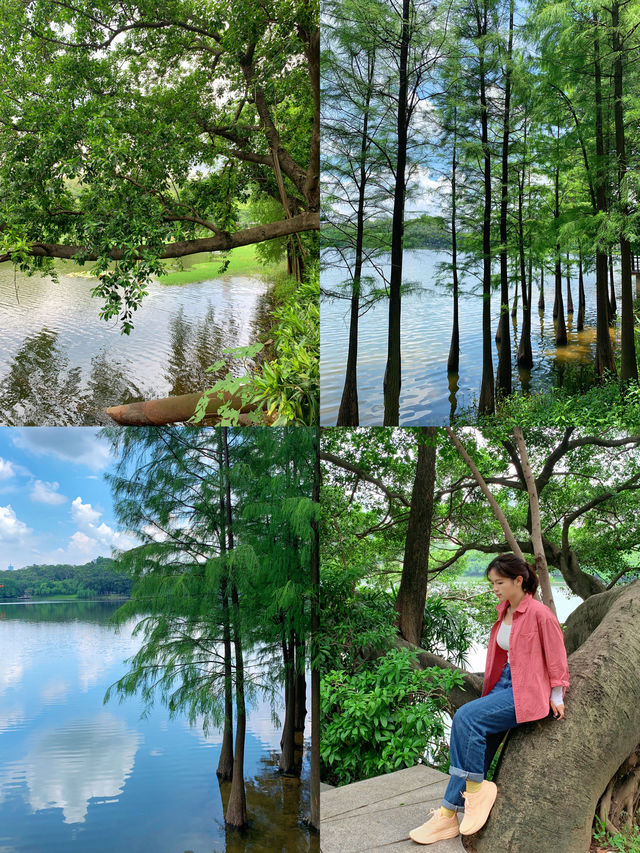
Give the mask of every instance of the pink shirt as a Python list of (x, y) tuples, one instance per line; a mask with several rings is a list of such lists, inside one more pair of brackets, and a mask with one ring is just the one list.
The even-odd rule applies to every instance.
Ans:
[[(527, 593), (514, 612), (509, 645), (509, 659), (513, 689), (516, 719), (518, 724), (546, 717), (551, 709), (549, 703), (551, 688), (555, 686), (569, 687), (569, 673), (562, 629), (552, 611), (545, 605)], [(499, 616), (490, 633), (482, 696), (488, 694), (499, 680), (502, 670), (507, 662), (507, 652), (498, 646), (496, 638), (508, 602), (501, 602), (497, 607)]]

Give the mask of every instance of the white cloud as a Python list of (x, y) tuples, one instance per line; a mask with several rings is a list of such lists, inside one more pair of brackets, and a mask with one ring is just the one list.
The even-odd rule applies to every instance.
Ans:
[(91, 537), (80, 531), (78, 531), (71, 536), (69, 544), (69, 551), (77, 551), (85, 555), (91, 553), (93, 549), (98, 545), (97, 541)]
[(72, 517), (79, 528), (70, 539), (68, 549), (69, 553), (78, 552), (84, 555), (93, 555), (104, 554), (105, 548), (127, 549), (135, 546), (140, 543), (132, 533), (114, 531), (110, 526), (103, 522), (98, 525), (102, 514), (100, 511), (94, 509), (90, 503), (83, 503), (82, 498), (78, 497), (72, 503), (71, 511)]
[(4, 460), (1, 456), (0, 458), (0, 480), (7, 480), (13, 478), (16, 474), (16, 470), (12, 462), (8, 460)]
[(14, 445), (35, 455), (51, 455), (64, 460), (83, 465), (94, 471), (99, 471), (107, 467), (111, 461), (111, 453), (109, 443), (97, 437), (97, 430), (89, 427), (30, 427), (16, 430), (13, 441)]
[(67, 502), (67, 497), (59, 493), (59, 482), (45, 482), (37, 479), (34, 484), (30, 495), (31, 500), (51, 505), (57, 505)]
[(84, 530), (90, 528), (98, 522), (102, 513), (93, 509), (90, 503), (84, 504), (80, 496), (73, 500), (71, 510), (73, 521), (77, 524), (80, 529)]
[(0, 507), (0, 542), (12, 542), (19, 541), (32, 531), (26, 524), (18, 519), (11, 505)]

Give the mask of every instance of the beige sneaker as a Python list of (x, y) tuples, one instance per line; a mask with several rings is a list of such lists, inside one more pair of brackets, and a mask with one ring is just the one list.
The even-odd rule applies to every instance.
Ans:
[(446, 816), (440, 809), (431, 809), (431, 819), (409, 833), (411, 839), (418, 844), (426, 845), (442, 840), (456, 838), (459, 834), (459, 825), (456, 813), (450, 817)]
[(463, 796), (465, 800), (465, 806), (464, 817), (460, 825), (460, 833), (463, 835), (470, 835), (480, 830), (486, 822), (497, 797), (497, 786), (492, 782), (485, 780), (481, 783), (481, 788), (474, 793), (463, 791)]

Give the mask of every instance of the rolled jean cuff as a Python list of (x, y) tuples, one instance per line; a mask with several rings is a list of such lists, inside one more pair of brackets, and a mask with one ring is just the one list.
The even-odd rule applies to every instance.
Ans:
[(465, 771), (450, 764), (449, 771), (449, 775), (461, 777), (473, 782), (482, 782), (484, 779), (484, 774)]
[(445, 799), (443, 799), (442, 804), (445, 808), (455, 812), (464, 812), (464, 806), (456, 805), (451, 803)]

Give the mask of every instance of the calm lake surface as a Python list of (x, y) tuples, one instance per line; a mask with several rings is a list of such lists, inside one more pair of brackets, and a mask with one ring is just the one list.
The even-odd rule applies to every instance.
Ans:
[(253, 823), (247, 833), (225, 832), (222, 799), (229, 791), (220, 789), (216, 774), (222, 733), (214, 731), (205, 736), (200, 726), (190, 727), (186, 717), (171, 720), (163, 706), (155, 706), (147, 719), (140, 720), (142, 705), (137, 696), (103, 705), (104, 690), (127, 670), (123, 660), (136, 652), (140, 641), (131, 636), (131, 623), (115, 633), (108, 620), (118, 605), (111, 602), (76, 602), (0, 605), (0, 853), (189, 853), (269, 851), (319, 851), (318, 840), (298, 824), (308, 810), (308, 755), (305, 759), (302, 783), (281, 777), (276, 770), (280, 731), (272, 724), (270, 704), (256, 700), (248, 712), (245, 764), (248, 809)]
[[(470, 410), (479, 395), (482, 371), (482, 308), (481, 287), (473, 280), (462, 282), (459, 302), (460, 322), (460, 374), (450, 378), (446, 371), (451, 336), (452, 297), (447, 287), (435, 281), (437, 263), (450, 260), (447, 254), (426, 250), (404, 252), (403, 275), (405, 283), (416, 283), (417, 290), (404, 296), (402, 307), (402, 386), (400, 402), (400, 425), (447, 424), (463, 410)], [(552, 313), (555, 288), (553, 276), (547, 275), (544, 285), (546, 311), (538, 313), (539, 275), (534, 269), (532, 329), (533, 369), (526, 372), (513, 365), (513, 388), (515, 393), (544, 390), (554, 386), (588, 387), (593, 381), (596, 312), (594, 272), (585, 275), (586, 311), (584, 331), (576, 332), (578, 297), (577, 269), (571, 283), (575, 315), (567, 318), (568, 347), (556, 348)], [(386, 363), (388, 319), (388, 303), (386, 299), (360, 317), (358, 384), (361, 426), (383, 424), (383, 380)], [(335, 425), (343, 387), (348, 343), (349, 305), (347, 300), (323, 301), (321, 307), (321, 425)], [(322, 270), (321, 287), (333, 290), (346, 278), (343, 271), (330, 267)], [(492, 293), (492, 333), (494, 337), (500, 310), (499, 290)], [(512, 325), (512, 358), (516, 354), (522, 313), (519, 306), (518, 316)], [(563, 296), (566, 316), (566, 279), (563, 266)], [(499, 358), (494, 344), (494, 368)], [(617, 289), (618, 312), (621, 306)]]
[[(90, 425), (109, 421), (101, 410), (105, 407), (149, 398), (176, 395), (201, 390), (206, 387), (205, 371), (227, 348), (247, 345), (255, 340), (257, 319), (265, 307), (268, 284), (259, 277), (235, 276), (176, 286), (151, 284), (140, 309), (134, 314), (134, 329), (129, 336), (121, 335), (118, 321), (104, 322), (98, 315), (103, 301), (90, 297), (97, 280), (61, 275), (57, 285), (51, 279), (17, 273), (15, 284), (13, 268), (5, 264), (0, 267), (0, 423), (11, 425)], [(62, 271), (71, 272), (72, 265), (61, 265)]]

